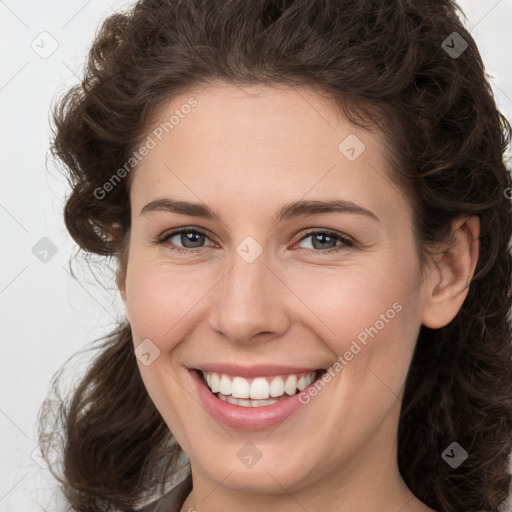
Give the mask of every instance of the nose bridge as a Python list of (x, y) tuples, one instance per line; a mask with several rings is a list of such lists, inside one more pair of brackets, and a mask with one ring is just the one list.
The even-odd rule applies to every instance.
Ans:
[(278, 280), (269, 267), (269, 259), (264, 251), (251, 240), (245, 240), (233, 251), (230, 261), (230, 268), (217, 288), (216, 299), (211, 324), (213, 329), (236, 341), (247, 341), (259, 333), (271, 333), (275, 335), (281, 334), (286, 328), (286, 313), (284, 304), (279, 304), (282, 294), (276, 294)]

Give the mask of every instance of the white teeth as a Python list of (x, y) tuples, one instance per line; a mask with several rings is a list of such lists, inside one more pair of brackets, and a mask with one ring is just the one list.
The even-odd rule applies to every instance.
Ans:
[(230, 395), (231, 394), (232, 386), (231, 381), (226, 375), (222, 375), (220, 381), (220, 387), (219, 392), (222, 394), (226, 395)]
[(285, 389), (284, 382), (282, 377), (278, 376), (278, 377), (273, 378), (270, 385), (270, 393), (269, 393), (271, 397), (278, 397), (283, 395), (285, 391)]
[[(206, 374), (207, 382), (210, 388), (213, 393), (218, 393), (220, 390), (220, 380), (218, 374), (214, 373), (210, 373), (212, 374)], [(210, 382), (208, 382), (208, 377), (210, 377)]]
[(285, 385), (285, 392), (290, 396), (294, 394), (297, 388), (297, 380), (296, 376), (292, 375), (289, 375), (287, 379)]
[(203, 379), (214, 394), (219, 393), (236, 401), (236, 405), (251, 406), (258, 406), (256, 405), (250, 405), (251, 400), (258, 400), (257, 404), (264, 405), (270, 405), (264, 401), (276, 403), (268, 398), (277, 398), (283, 396), (285, 393), (290, 396), (295, 394), (297, 390), (301, 391), (310, 385), (315, 379), (316, 372), (314, 371), (307, 374), (291, 375), (286, 376), (285, 379), (281, 376), (269, 377), (259, 377), (248, 380), (242, 377), (238, 376), (232, 378), (224, 374), (220, 374), (213, 372), (203, 372)]
[(238, 399), (231, 396), (225, 396), (219, 393), (218, 398), (221, 400), (231, 404), (246, 407), (257, 407), (271, 405), (278, 402), (278, 400), (271, 400), (273, 399), (265, 400), (258, 400)]
[(234, 377), (232, 382), (231, 391), (231, 396), (235, 398), (246, 399), (250, 397), (250, 387), (248, 382), (246, 379), (239, 377)]
[(256, 378), (252, 381), (250, 388), (250, 399), (269, 399), (269, 392), (270, 386), (266, 379), (262, 377)]

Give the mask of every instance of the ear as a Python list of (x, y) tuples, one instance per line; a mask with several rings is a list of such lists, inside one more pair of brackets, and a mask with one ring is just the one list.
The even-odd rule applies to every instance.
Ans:
[(126, 289), (126, 274), (122, 272), (120, 268), (116, 275), (116, 284), (119, 290), (122, 299), (124, 304), (125, 315), (129, 323), (130, 322), (129, 309), (127, 306)]
[(429, 328), (436, 329), (443, 327), (453, 320), (460, 309), (469, 291), (469, 285), (474, 274), (478, 258), (479, 250), (480, 221), (477, 216), (456, 219), (452, 225), (452, 239), (449, 243), (438, 246), (438, 250), (432, 257), (429, 273), (424, 283), (424, 294), (421, 314), (422, 324)]
[[(125, 272), (126, 263), (124, 260), (125, 257), (122, 253), (119, 257), (120, 268), (118, 270), (116, 274), (116, 284), (121, 296), (122, 300), (126, 305), (126, 270)], [(119, 223), (115, 223), (110, 226), (109, 231), (110, 236), (113, 241), (119, 242), (121, 238), (121, 226)], [(125, 247), (121, 249), (121, 253), (127, 249)]]

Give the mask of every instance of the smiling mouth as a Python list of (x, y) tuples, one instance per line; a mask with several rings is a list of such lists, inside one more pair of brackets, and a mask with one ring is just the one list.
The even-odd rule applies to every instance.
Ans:
[(223, 373), (194, 370), (199, 374), (206, 386), (215, 397), (225, 402), (243, 407), (259, 407), (272, 405), (280, 401), (285, 400), (299, 393), (322, 377), (327, 370), (319, 369), (310, 372), (250, 378), (228, 375)]

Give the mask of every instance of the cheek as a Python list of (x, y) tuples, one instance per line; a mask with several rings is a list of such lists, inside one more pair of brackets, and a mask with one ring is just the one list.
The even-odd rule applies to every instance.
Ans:
[(316, 333), (322, 333), (322, 340), (332, 351), (332, 362), (329, 373), (332, 384), (326, 384), (333, 394), (331, 403), (336, 404), (329, 413), (331, 420), (322, 419), (323, 425), (319, 426), (320, 431), (329, 441), (334, 454), (347, 451), (346, 440), (351, 438), (355, 445), (372, 436), (392, 408), (403, 390), (419, 329), (418, 307), (419, 293), (410, 285), (418, 278), (414, 265), (393, 272), (378, 266), (341, 273), (338, 278), (317, 281), (317, 287), (309, 292), (307, 305), (318, 315), (314, 324), (320, 326)]
[(205, 296), (215, 281), (209, 285), (208, 271), (188, 270), (183, 266), (172, 265), (161, 260), (149, 259), (133, 252), (128, 265), (126, 282), (127, 298), (126, 305), (127, 313), (134, 335), (134, 340), (136, 344), (145, 338), (149, 338), (163, 348), (168, 349), (173, 347), (161, 345), (177, 342), (179, 338), (178, 334), (186, 327), (187, 323), (196, 313), (197, 306)]
[(361, 265), (329, 270), (328, 272), (312, 273), (307, 278), (295, 276), (294, 293), (302, 300), (298, 310), (303, 319), (307, 313), (325, 341), (330, 340), (331, 348), (339, 354), (350, 348), (350, 341), (358, 339), (362, 343), (372, 339), (380, 333), (399, 330), (410, 321), (416, 322), (416, 296), (412, 285), (418, 278), (417, 269), (413, 264), (409, 264), (409, 268), (402, 266), (398, 269), (393, 265), (383, 261), (368, 265)]
[(422, 278), (416, 260), (412, 257), (398, 266), (390, 253), (388, 258), (373, 261), (373, 265), (362, 265), (336, 269), (322, 275), (318, 274), (312, 279), (297, 281), (296, 295), (304, 297), (312, 327), (332, 352), (332, 373), (336, 376), (342, 375), (343, 383), (341, 401), (348, 400), (344, 407), (353, 408), (359, 406), (350, 402), (347, 397), (360, 397), (363, 405), (358, 413), (367, 414), (366, 407), (374, 401), (375, 410), (389, 406), (387, 402), (378, 403), (384, 394), (393, 400), (404, 384), (421, 324), (418, 311), (420, 287), (414, 285)]

